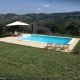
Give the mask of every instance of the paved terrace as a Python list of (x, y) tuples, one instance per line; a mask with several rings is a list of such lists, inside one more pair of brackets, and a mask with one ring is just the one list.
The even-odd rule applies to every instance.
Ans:
[[(47, 43), (42, 43), (36, 42), (26, 41), (20, 40), (16, 40), (16, 37), (11, 36), (9, 37), (0, 38), (0, 41), (10, 43), (22, 45), (34, 47), (41, 48), (45, 48), (47, 45)], [(70, 44), (69, 49), (69, 51), (67, 50), (61, 50), (57, 49), (57, 51), (70, 52), (72, 51), (72, 50), (78, 42), (80, 40), (78, 38), (74, 38), (74, 41)], [(31, 35), (29, 34), (23, 34), (23, 36), (27, 35)]]

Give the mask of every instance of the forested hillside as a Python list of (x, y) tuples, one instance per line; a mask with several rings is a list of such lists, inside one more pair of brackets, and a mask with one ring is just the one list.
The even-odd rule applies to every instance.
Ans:
[(23, 31), (25, 32), (32, 33), (32, 25), (33, 23), (34, 33), (45, 34), (59, 33), (63, 34), (72, 35), (80, 35), (80, 12), (71, 12), (67, 13), (58, 13), (46, 14), (42, 13), (38, 14), (31, 14), (19, 15), (11, 13), (7, 14), (0, 14), (0, 34), (3, 34), (10, 31), (11, 30), (13, 29), (6, 27), (6, 24), (17, 21), (20, 21), (25, 22), (30, 24), (31, 25), (27, 27), (23, 27)]

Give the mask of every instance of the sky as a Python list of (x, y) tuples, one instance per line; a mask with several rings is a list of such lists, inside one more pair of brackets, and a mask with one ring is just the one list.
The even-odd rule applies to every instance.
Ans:
[(80, 11), (80, 0), (0, 0), (0, 14), (13, 13), (20, 14), (35, 13), (56, 13), (67, 12)]

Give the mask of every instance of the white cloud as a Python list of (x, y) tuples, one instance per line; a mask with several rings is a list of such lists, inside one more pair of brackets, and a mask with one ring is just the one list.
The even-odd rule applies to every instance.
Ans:
[(41, 5), (44, 7), (50, 7), (50, 4), (43, 4), (45, 5)]
[(38, 11), (41, 11), (43, 9), (41, 8), (37, 8)]
[(45, 8), (49, 8), (50, 6), (50, 4), (44, 4), (43, 6), (42, 4), (40, 8), (37, 8), (38, 11), (40, 11), (44, 9)]

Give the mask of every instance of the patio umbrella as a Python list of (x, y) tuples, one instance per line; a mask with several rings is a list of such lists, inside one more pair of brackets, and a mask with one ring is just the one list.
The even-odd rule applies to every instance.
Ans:
[(17, 26), (15, 28), (21, 27), (22, 29), (22, 26), (28, 26), (29, 24), (18, 21), (5, 25), (9, 27), (12, 26)]
[(6, 25), (9, 26), (18, 26), (16, 25), (23, 26), (28, 26), (29, 24), (18, 21), (14, 22)]
[(19, 26), (21, 27), (24, 26), (28, 26), (29, 24), (18, 21), (5, 25), (9, 27), (12, 26), (17, 26), (15, 27)]

